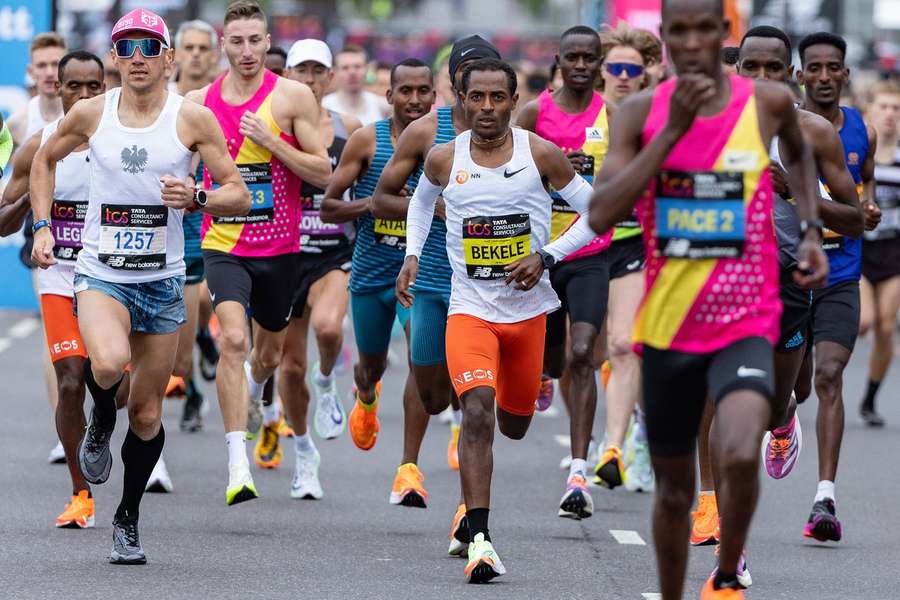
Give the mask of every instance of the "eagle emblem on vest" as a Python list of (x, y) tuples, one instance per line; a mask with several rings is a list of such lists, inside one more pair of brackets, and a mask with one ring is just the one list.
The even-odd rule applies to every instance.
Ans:
[(138, 149), (135, 144), (130, 148), (123, 148), (121, 155), (121, 160), (124, 171), (132, 174), (136, 174), (144, 171), (148, 161), (148, 154), (145, 148)]

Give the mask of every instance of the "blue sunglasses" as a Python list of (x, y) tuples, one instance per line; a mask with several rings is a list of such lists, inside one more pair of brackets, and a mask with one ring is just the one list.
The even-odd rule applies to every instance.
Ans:
[(124, 39), (118, 40), (115, 44), (115, 49), (116, 55), (120, 58), (131, 58), (135, 52), (139, 47), (143, 57), (148, 58), (154, 58), (160, 56), (163, 50), (166, 46), (161, 40), (154, 38), (145, 38), (143, 39)]
[(643, 66), (630, 63), (607, 63), (605, 66), (607, 72), (615, 77), (620, 77), (623, 72), (627, 74), (628, 78), (636, 78), (644, 74), (644, 68)]

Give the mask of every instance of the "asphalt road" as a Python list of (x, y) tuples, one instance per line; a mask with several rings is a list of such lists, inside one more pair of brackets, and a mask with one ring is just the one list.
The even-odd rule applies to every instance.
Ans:
[[(167, 436), (164, 454), (175, 485), (172, 495), (147, 494), (141, 509), (141, 537), (150, 562), (144, 567), (116, 567), (105, 561), (111, 544), (111, 519), (121, 491), (121, 463), (118, 452), (126, 427), (122, 412), (113, 444), (115, 463), (110, 481), (96, 488), (97, 527), (90, 530), (57, 530), (52, 525), (70, 493), (65, 467), (46, 464), (46, 455), (56, 439), (40, 370), (40, 334), (31, 315), (0, 312), (0, 358), (4, 387), (0, 440), (3, 467), (0, 491), (0, 598), (302, 598), (419, 599), (456, 597), (534, 599), (578, 598), (611, 600), (653, 598), (658, 590), (649, 521), (650, 495), (592, 489), (597, 512), (580, 523), (555, 516), (566, 474), (557, 465), (565, 451), (558, 438), (567, 434), (567, 421), (560, 411), (537, 418), (522, 442), (496, 437), (491, 535), (509, 573), (486, 587), (465, 585), (462, 560), (445, 556), (449, 523), (458, 498), (457, 476), (444, 462), (449, 430), (434, 419), (419, 460), (430, 496), (428, 510), (389, 506), (387, 500), (401, 445), (400, 392), (406, 369), (398, 359), (385, 378), (379, 444), (367, 454), (356, 449), (346, 434), (335, 441), (316, 441), (322, 456), (321, 478), (326, 494), (322, 501), (296, 501), (289, 497), (293, 455), (290, 441), (280, 469), (253, 472), (262, 499), (227, 508), (223, 496), (227, 477), (223, 427), (214, 402), (201, 434), (179, 432), (180, 401), (166, 401), (164, 414)], [(882, 387), (881, 404), (889, 425), (881, 431), (866, 430), (856, 417), (869, 343), (860, 342), (846, 378), (848, 418), (837, 488), (837, 505), (846, 538), (840, 544), (825, 546), (805, 540), (801, 534), (816, 489), (815, 398), (802, 407), (805, 448), (794, 473), (783, 481), (766, 480), (748, 547), (753, 583), (748, 598), (822, 600), (897, 599), (900, 550), (895, 533), (900, 520), (900, 409), (896, 400), (900, 374), (896, 369)], [(714, 563), (712, 548), (692, 549), (685, 598), (695, 598)], [(339, 385), (349, 408), (350, 376), (342, 375)], [(594, 430), (602, 436), (602, 407)], [(214, 388), (205, 383), (202, 390), (214, 400)], [(627, 532), (620, 544), (610, 531)], [(402, 357), (402, 341), (394, 349)]]

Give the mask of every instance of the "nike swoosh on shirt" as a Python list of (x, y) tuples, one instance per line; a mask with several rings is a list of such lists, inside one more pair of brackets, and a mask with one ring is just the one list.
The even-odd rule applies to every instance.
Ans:
[(210, 296), (211, 302), (215, 303), (215, 293), (210, 292)]
[(509, 172), (506, 168), (504, 171), (504, 176), (505, 178), (509, 178), (526, 169), (528, 167), (526, 166), (512, 172)]

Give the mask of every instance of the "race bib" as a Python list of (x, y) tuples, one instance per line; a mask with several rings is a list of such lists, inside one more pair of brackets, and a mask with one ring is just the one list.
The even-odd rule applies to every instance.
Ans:
[(746, 230), (746, 210), (744, 200), (744, 188), (743, 173), (738, 171), (718, 172), (689, 172), (664, 170), (658, 175), (656, 195), (656, 223), (658, 247), (663, 255), (674, 258), (699, 259), (740, 258), (743, 254)]
[(865, 232), (865, 238), (868, 240), (884, 240), (897, 238), (900, 234), (900, 187), (892, 185), (878, 185), (876, 188), (876, 201), (882, 213), (880, 224), (873, 231)]
[[(248, 215), (233, 217), (214, 217), (214, 223), (230, 224), (235, 223), (263, 223), (272, 221), (274, 217), (274, 208), (271, 167), (271, 163), (260, 163), (237, 164), (238, 169), (250, 192), (251, 202), (251, 207)], [(213, 189), (219, 186), (214, 184)]]
[(467, 274), (470, 279), (492, 280), (505, 278), (507, 274), (503, 269), (508, 265), (531, 254), (531, 239), (530, 216), (526, 214), (512, 214), (514, 215), (477, 217), (464, 218), (462, 225), (462, 236)]
[(386, 245), (395, 248), (405, 250), (406, 246), (406, 224), (405, 220), (394, 220), (380, 219), (376, 218), (374, 225), (374, 235), (376, 243)]
[(99, 261), (114, 269), (140, 271), (149, 270), (163, 270), (166, 266), (166, 248), (168, 209), (164, 206), (142, 206), (101, 204), (100, 227)]
[(551, 191), (551, 199), (552, 203), (551, 208), (551, 242), (559, 238), (578, 218), (578, 213), (554, 191)]
[(54, 200), (51, 209), (51, 223), (55, 244), (53, 251), (54, 256), (59, 260), (68, 261), (74, 261), (82, 247), (82, 234), (88, 205), (87, 201)]
[(345, 232), (345, 224), (324, 223), (320, 216), (321, 204), (325, 194), (316, 194), (301, 199), (302, 207), (302, 215), (300, 223), (300, 238), (301, 248), (317, 248), (323, 251), (334, 249), (339, 247), (348, 241)]

